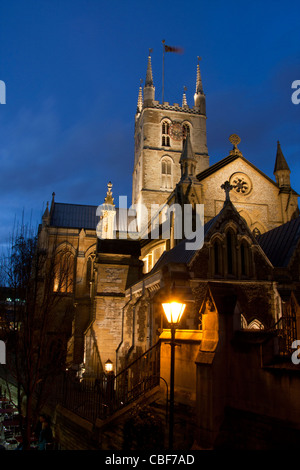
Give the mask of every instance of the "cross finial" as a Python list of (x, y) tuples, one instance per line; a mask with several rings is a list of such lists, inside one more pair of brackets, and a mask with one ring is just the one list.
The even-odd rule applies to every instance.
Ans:
[(242, 154), (240, 150), (239, 150), (237, 146), (241, 141), (240, 137), (236, 134), (231, 134), (229, 138), (229, 141), (233, 144), (233, 148), (230, 153), (230, 155), (238, 155), (242, 156)]
[(230, 181), (225, 181), (221, 186), (221, 188), (225, 191), (226, 197), (225, 201), (230, 201), (230, 197), (229, 195), (230, 191), (234, 188), (233, 187), (229, 182)]

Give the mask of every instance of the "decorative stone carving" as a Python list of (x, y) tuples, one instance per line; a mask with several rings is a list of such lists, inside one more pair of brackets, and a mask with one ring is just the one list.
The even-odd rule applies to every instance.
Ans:
[(246, 174), (241, 172), (238, 172), (233, 174), (230, 178), (230, 183), (232, 186), (234, 191), (239, 195), (247, 195), (251, 192), (252, 188), (252, 183), (250, 179)]

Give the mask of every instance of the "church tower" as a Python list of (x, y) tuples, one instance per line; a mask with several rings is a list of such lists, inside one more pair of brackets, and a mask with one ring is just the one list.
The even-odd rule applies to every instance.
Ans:
[[(181, 104), (177, 103), (171, 104), (165, 101), (161, 103), (155, 99), (155, 91), (151, 60), (151, 53), (149, 52), (146, 76), (143, 90), (141, 84), (139, 89), (137, 109), (135, 117), (135, 151), (132, 192), (132, 203), (138, 206), (143, 205), (148, 209), (148, 219), (150, 215), (150, 208), (151, 204), (161, 205), (165, 203), (181, 177), (181, 164), (180, 160), (185, 140), (188, 134), (195, 156), (195, 175), (209, 167), (209, 159), (207, 146), (206, 125), (205, 95), (203, 91), (199, 62), (197, 66), (196, 87), (193, 106), (188, 106), (185, 90), (182, 99)], [(145, 217), (142, 223), (138, 214), (138, 220), (141, 224), (146, 221)]]

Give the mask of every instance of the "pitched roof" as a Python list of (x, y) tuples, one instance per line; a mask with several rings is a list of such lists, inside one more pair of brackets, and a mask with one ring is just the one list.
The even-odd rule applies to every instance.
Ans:
[[(54, 202), (51, 212), (51, 218), (50, 225), (55, 227), (94, 230), (96, 231), (97, 224), (99, 223), (99, 217), (96, 213), (98, 206), (62, 203)], [(135, 216), (128, 216), (126, 209), (122, 209), (116, 208), (116, 230), (123, 231), (127, 231), (127, 227), (135, 218)]]
[(230, 155), (212, 165), (197, 175), (197, 179), (200, 181), (204, 180), (206, 178), (220, 169), (226, 166), (237, 159), (241, 159), (250, 166), (258, 172), (265, 178), (274, 185), (278, 187), (277, 183), (274, 181), (254, 165), (241, 155)]
[[(274, 267), (283, 267), (287, 266), (290, 260), (300, 238), (300, 216), (284, 224), (261, 235), (256, 239), (265, 254)], [(166, 265), (172, 263), (187, 264), (191, 261), (198, 250), (194, 249), (187, 249), (187, 243), (194, 240), (183, 240), (172, 249), (163, 253), (161, 257), (152, 269), (151, 273), (157, 271)], [(212, 219), (204, 225), (204, 237), (205, 237), (221, 216), (228, 205), (235, 210), (234, 205), (230, 202), (225, 204), (222, 210)]]
[(69, 228), (78, 228), (91, 229), (95, 230), (99, 219), (96, 215), (97, 206), (89, 205), (71, 204), (63, 203), (59, 203), (55, 202), (52, 210), (50, 226)]
[[(175, 246), (175, 247), (168, 251), (165, 251), (152, 269), (151, 274), (157, 271), (166, 265), (171, 263), (186, 264), (190, 262), (198, 249), (189, 249), (188, 244), (193, 243), (196, 239), (188, 240), (184, 239)], [(221, 210), (219, 214), (209, 221), (204, 225), (204, 238), (208, 232), (215, 222), (219, 217), (223, 210)]]
[(258, 242), (272, 264), (276, 267), (286, 267), (288, 264), (300, 238), (300, 216), (294, 219), (257, 237)]

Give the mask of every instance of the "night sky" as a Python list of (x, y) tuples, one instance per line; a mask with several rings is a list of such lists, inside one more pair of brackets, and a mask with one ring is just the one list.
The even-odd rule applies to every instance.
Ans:
[(228, 140), (229, 135), (236, 132), (241, 138), (240, 149), (245, 157), (272, 178), (278, 139), (292, 172), (291, 181), (293, 188), (300, 193), (300, 106), (292, 103), (292, 82), (300, 79), (299, 1), (154, 1), (148, 2), (124, 0), (0, 0), (0, 79), (6, 83), (6, 105), (0, 105), (0, 160), (1, 164), (0, 221), (0, 245), (5, 242), (15, 223), (19, 223), (24, 212), (25, 219), (37, 224), (54, 190), (58, 202), (99, 205), (104, 201), (107, 183), (111, 179), (116, 204), (120, 195), (127, 195), (130, 204), (134, 148), (134, 123), (140, 79), (145, 80), (148, 50), (153, 48), (152, 61), (156, 99), (162, 100), (162, 38), (167, 45), (183, 47), (184, 54), (165, 54), (165, 101), (182, 103), (183, 86), (187, 87), (188, 104), (192, 106), (196, 83), (197, 56), (203, 57), (200, 63), (204, 90), (206, 95), (208, 144), (211, 164), (227, 156), (232, 147)]

